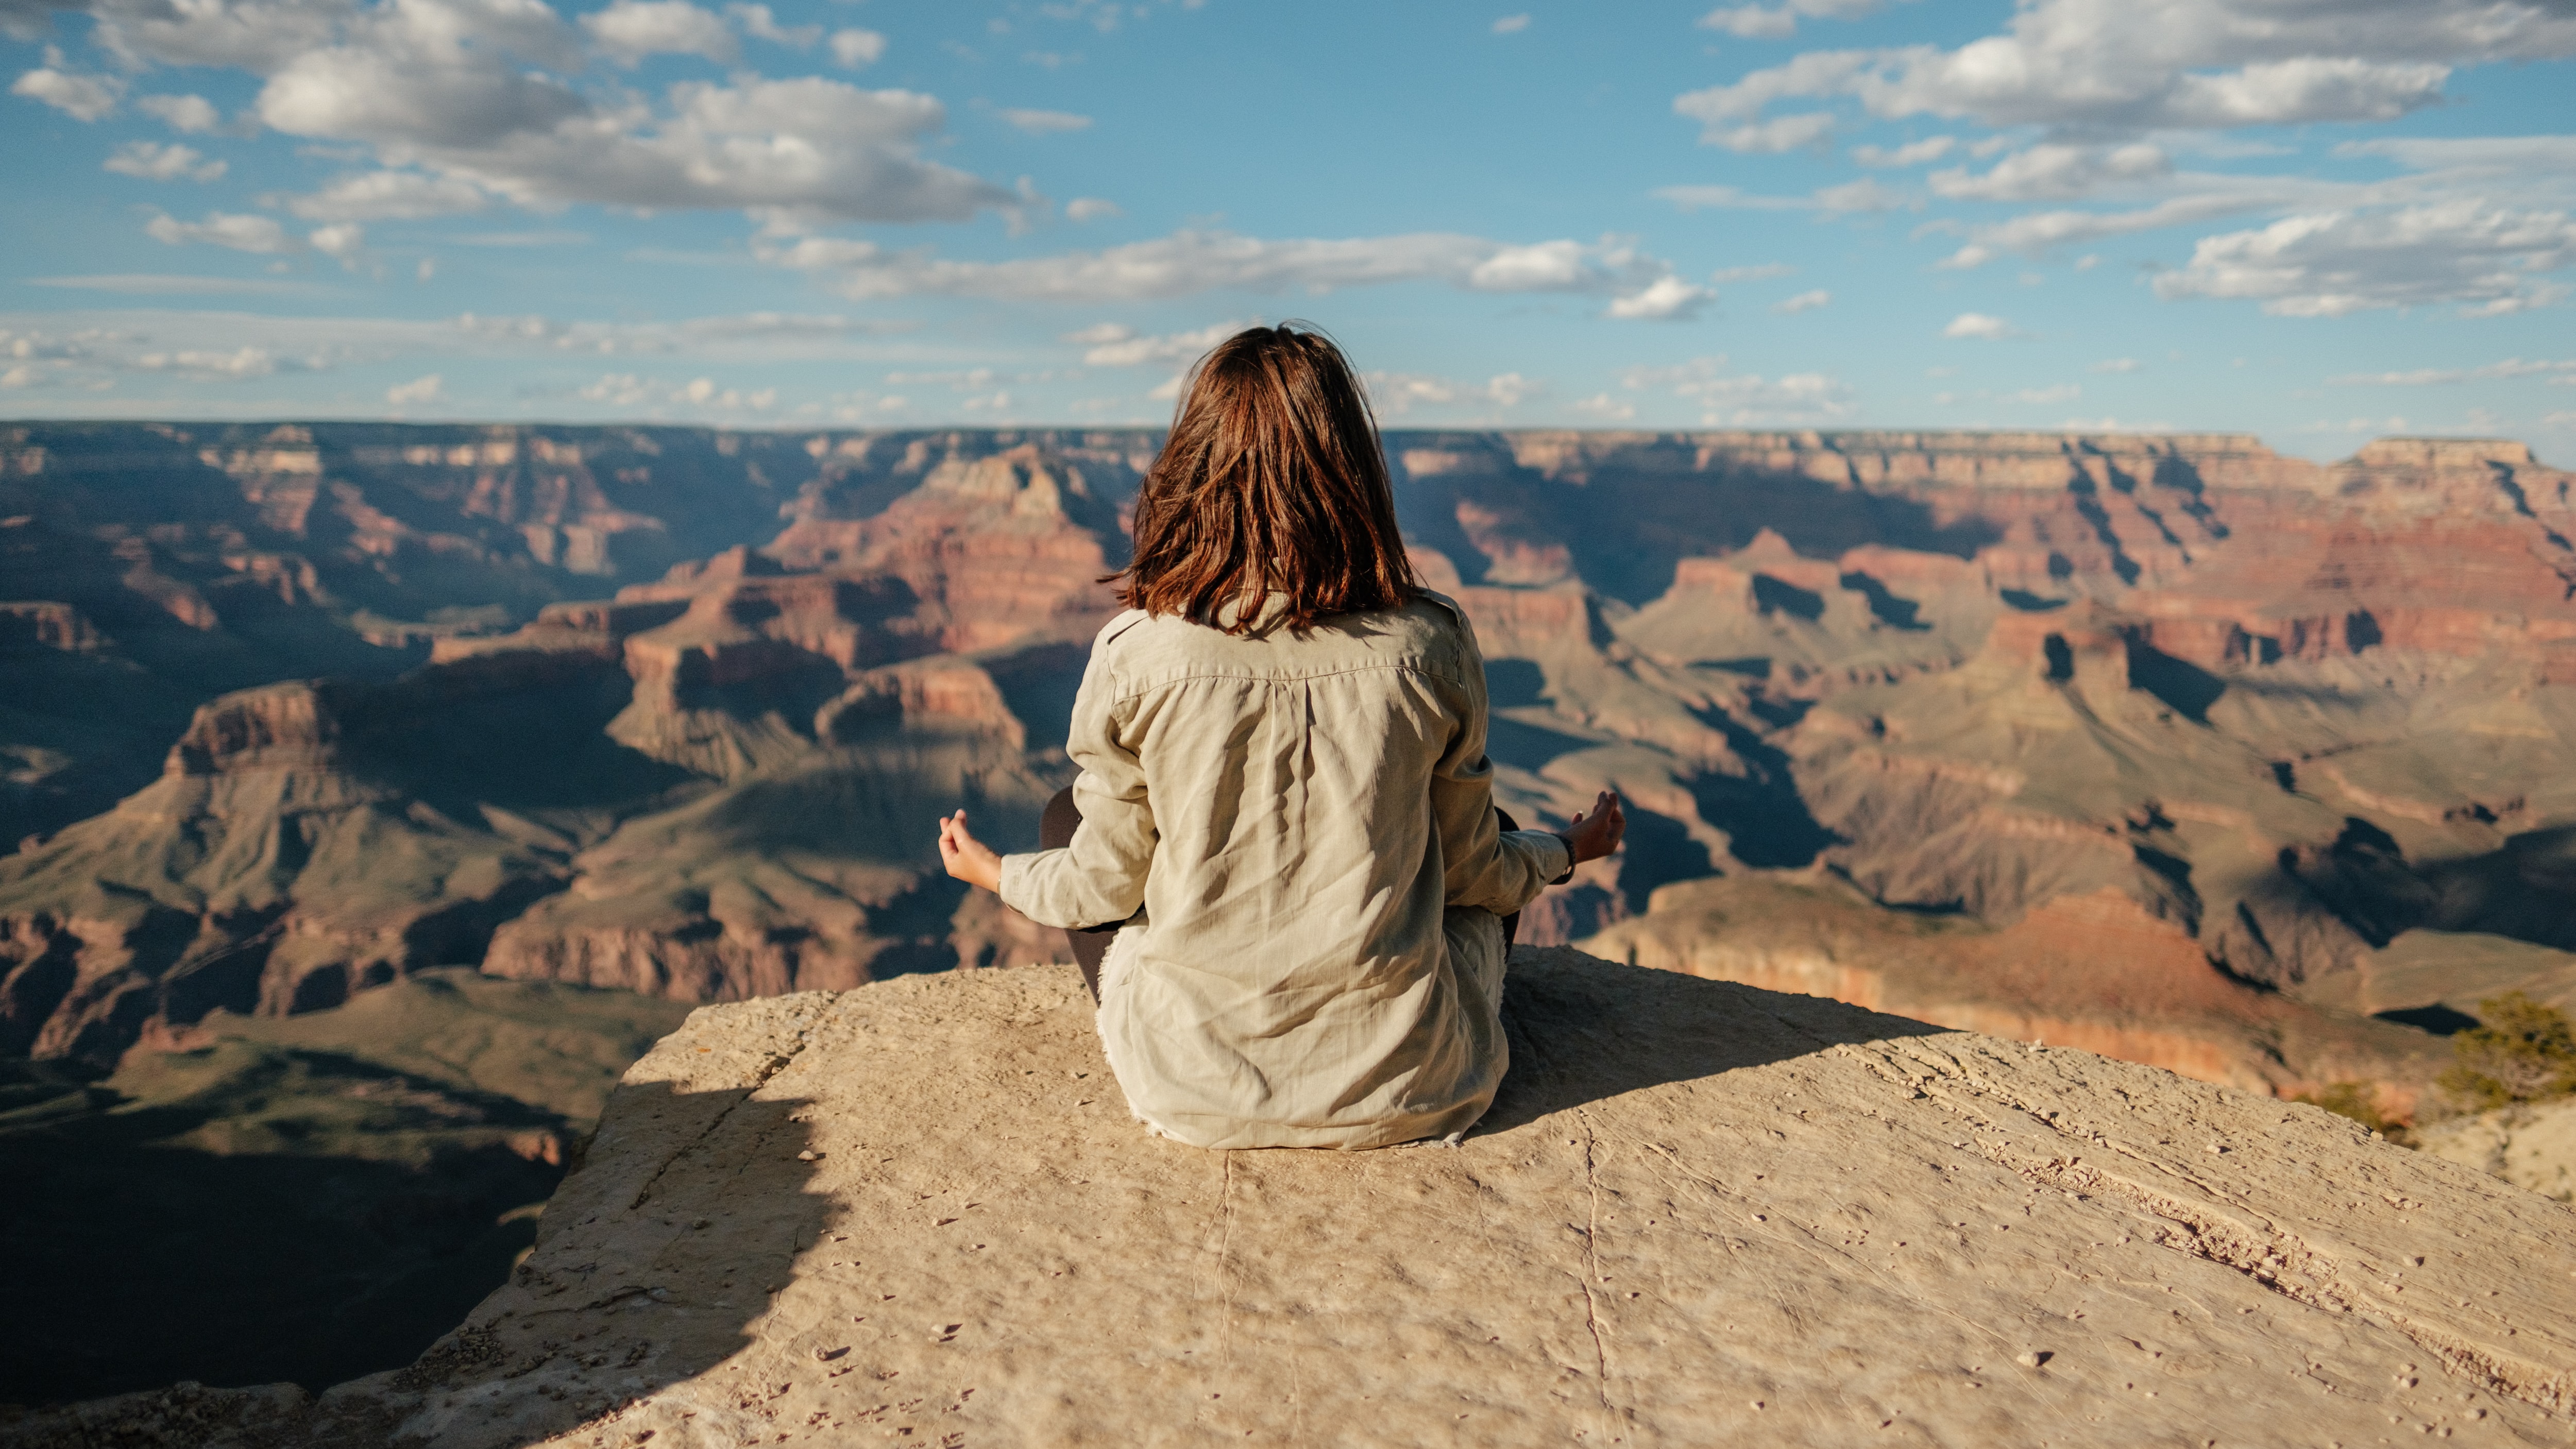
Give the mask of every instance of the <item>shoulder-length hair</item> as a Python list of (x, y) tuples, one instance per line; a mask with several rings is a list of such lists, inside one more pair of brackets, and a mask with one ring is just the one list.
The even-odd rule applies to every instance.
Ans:
[(1245, 633), (1259, 622), (1267, 594), (1283, 594), (1286, 608), (1271, 621), (1300, 629), (1331, 615), (1404, 606), (1421, 590), (1401, 538), (1377, 431), (1360, 384), (1336, 344), (1310, 324), (1245, 329), (1217, 346), (1194, 366), (1168, 440), (1142, 484), (1134, 509), (1134, 552), (1128, 568), (1110, 576), (1126, 606)]

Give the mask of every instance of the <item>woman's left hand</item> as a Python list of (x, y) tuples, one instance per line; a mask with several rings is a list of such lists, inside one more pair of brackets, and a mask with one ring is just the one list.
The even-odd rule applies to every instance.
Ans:
[(966, 812), (961, 808), (952, 816), (941, 819), (938, 846), (944, 867), (951, 877), (984, 889), (998, 892), (1001, 878), (1001, 856), (972, 836), (968, 828)]

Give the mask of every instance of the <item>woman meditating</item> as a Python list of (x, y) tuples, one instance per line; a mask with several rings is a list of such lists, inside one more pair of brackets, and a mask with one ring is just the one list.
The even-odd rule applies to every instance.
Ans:
[(1577, 863), (1616, 850), (1625, 821), (1610, 791), (1561, 833), (1505, 829), (1492, 799), (1485, 672), (1473, 630), (1455, 603), (1421, 587), (1403, 550), (1376, 428), (1347, 361), (1323, 334), (1286, 325), (1239, 332), (1198, 363), (1171, 434), (1135, 502), (1133, 563), (1114, 578), (1127, 608), (1098, 633), (1074, 708), (1068, 751), (1082, 773), (1050, 812), (1047, 850), (1001, 857), (970, 834), (964, 810), (941, 822), (939, 849), (950, 875), (990, 890), (1032, 920), (1073, 930), (1108, 1059), (1136, 1116), (1167, 1136), (1206, 1148), (1369, 1148), (1463, 1132), (1489, 1107), (1509, 1059), (1499, 1013), (1508, 940), (1504, 920)]

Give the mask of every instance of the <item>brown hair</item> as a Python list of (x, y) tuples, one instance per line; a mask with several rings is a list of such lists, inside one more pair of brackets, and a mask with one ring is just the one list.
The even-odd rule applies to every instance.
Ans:
[(1226, 602), (1238, 604), (1227, 632), (1249, 632), (1269, 591), (1286, 595), (1285, 624), (1301, 629), (1329, 615), (1403, 606), (1421, 589), (1401, 539), (1377, 431), (1360, 384), (1336, 344), (1308, 323), (1240, 331), (1194, 365), (1170, 435), (1143, 483), (1134, 510), (1134, 555), (1127, 568), (1110, 576), (1127, 606), (1215, 625)]

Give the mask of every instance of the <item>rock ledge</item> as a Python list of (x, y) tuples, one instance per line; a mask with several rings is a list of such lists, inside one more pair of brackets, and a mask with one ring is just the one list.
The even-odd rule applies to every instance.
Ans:
[(2072, 1050), (2043, 1049), (1754, 988), (1524, 948), (1507, 990), (1515, 1067), (1492, 1117), (1458, 1149), (1208, 1153), (1149, 1138), (1125, 1113), (1070, 967), (969, 972), (701, 1009), (630, 1071), (520, 1274), (418, 1364), (303, 1400), (273, 1391), (144, 1394), (21, 1419), (0, 1440), (24, 1445), (147, 1443), (736, 1446), (746, 1444), (1612, 1443), (2317, 1444), (2456, 1433), (2484, 1443), (2563, 1442), (2576, 1404), (2576, 1211), (2463, 1167), (2378, 1143), (2343, 1119)]

